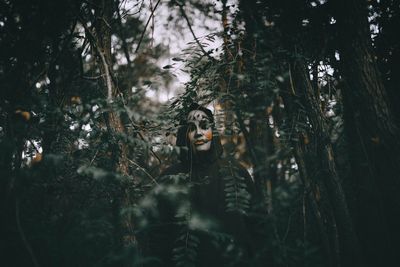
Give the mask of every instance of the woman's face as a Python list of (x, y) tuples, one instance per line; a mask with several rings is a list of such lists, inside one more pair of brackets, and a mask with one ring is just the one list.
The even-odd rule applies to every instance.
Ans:
[(189, 113), (187, 118), (188, 128), (188, 138), (192, 147), (193, 147), (195, 151), (206, 151), (210, 150), (212, 138), (212, 130), (211, 123), (206, 113), (200, 110), (194, 110)]

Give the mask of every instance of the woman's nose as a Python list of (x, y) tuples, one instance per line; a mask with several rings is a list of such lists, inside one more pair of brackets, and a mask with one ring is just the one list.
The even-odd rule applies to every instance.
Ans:
[(200, 137), (201, 135), (199, 127), (196, 127), (195, 132), (195, 137)]

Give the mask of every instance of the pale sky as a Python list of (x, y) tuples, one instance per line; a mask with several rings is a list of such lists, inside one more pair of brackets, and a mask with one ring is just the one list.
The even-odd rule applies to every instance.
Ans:
[[(171, 9), (166, 4), (169, 2), (166, 0), (161, 1), (155, 12), (154, 21), (152, 19), (145, 33), (154, 37), (154, 45), (163, 44), (169, 48), (169, 54), (164, 58), (160, 59), (157, 63), (160, 67), (167, 65), (174, 65), (170, 70), (176, 77), (176, 80), (170, 84), (170, 88), (162, 88), (157, 92), (153, 90), (148, 90), (145, 96), (152, 97), (156, 97), (159, 101), (164, 103), (173, 97), (183, 89), (185, 84), (189, 79), (188, 74), (183, 71), (184, 66), (183, 62), (172, 61), (173, 57), (185, 58), (182, 51), (188, 47), (188, 43), (195, 41), (187, 25), (186, 21), (181, 15), (178, 8)], [(194, 10), (194, 16), (191, 16), (188, 10), (186, 13), (191, 21), (192, 28), (197, 38), (202, 42), (206, 41), (204, 37), (211, 33), (222, 32), (222, 26), (221, 17), (218, 13), (214, 18), (207, 18), (197, 10)], [(137, 15), (145, 24), (150, 16), (150, 5), (154, 6), (157, 0), (144, 0), (140, 11)], [(140, 5), (134, 6), (137, 0), (127, 0), (124, 7), (131, 10), (130, 13), (134, 13), (138, 11)], [(222, 46), (222, 40), (217, 37), (214, 42), (208, 44), (205, 48), (205, 50), (213, 49)], [(178, 19), (181, 30), (177, 30), (174, 23), (168, 23), (168, 18), (171, 14), (175, 20)], [(202, 2), (215, 4), (216, 10), (222, 10), (221, 2), (209, 0), (201, 0)], [(237, 1), (233, 0), (227, 3), (231, 4)], [(154, 30), (153, 35), (151, 27), (154, 24)]]

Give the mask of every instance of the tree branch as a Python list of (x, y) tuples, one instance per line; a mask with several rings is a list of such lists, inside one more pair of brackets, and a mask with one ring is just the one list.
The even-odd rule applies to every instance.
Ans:
[(88, 28), (86, 24), (82, 20), (82, 25), (84, 28), (86, 33), (88, 33), (88, 37), (93, 41), (92, 43), (96, 50), (98, 55), (100, 58), (103, 66), (105, 78), (106, 78), (107, 96), (107, 101), (109, 104), (112, 100), (113, 96), (113, 84), (110, 69), (105, 57), (103, 53), (100, 48), (98, 40), (96, 38), (94, 33)]
[(157, 185), (158, 185), (158, 184), (154, 177), (145, 170), (145, 169), (135, 162), (129, 159), (128, 160), (129, 162), (138, 168), (142, 171), (149, 177), (151, 181)]
[(186, 14), (183, 8), (183, 4), (178, 3), (179, 8), (182, 15), (186, 21), (188, 25), (190, 31), (194, 39), (198, 45), (199, 47), (202, 51), (210, 60), (214, 61), (214, 58), (210, 56), (210, 54), (205, 50), (203, 46), (199, 41), (194, 32), (190, 23), (189, 19)]
[(35, 255), (31, 246), (28, 241), (22, 228), (22, 226), (20, 220), (20, 216), (19, 201), (20, 200), (16, 199), (15, 205), (15, 209), (16, 215), (15, 213), (16, 218), (17, 228), (23, 243), (26, 249), (27, 249), (32, 261), (33, 265), (36, 267), (40, 266), (39, 265)]
[(129, 66), (131, 65), (131, 62), (129, 54), (128, 46), (123, 32), (122, 19), (120, 12), (119, 5), (119, 1), (117, 1), (116, 6), (116, 11), (118, 19), (119, 33), (121, 38), (123, 50)]
[(137, 46), (135, 52), (136, 53), (137, 53), (139, 49), (145, 33), (148, 26), (151, 20), (151, 19), (154, 15), (154, 13), (159, 4), (161, 0), (158, 0), (155, 6), (151, 12), (151, 13), (146, 23), (144, 30), (143, 30)]

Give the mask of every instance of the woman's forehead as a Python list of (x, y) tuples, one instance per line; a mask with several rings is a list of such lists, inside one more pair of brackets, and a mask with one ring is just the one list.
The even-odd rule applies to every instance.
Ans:
[(209, 122), (209, 119), (206, 113), (200, 110), (194, 110), (188, 113), (187, 121), (197, 121), (208, 120)]

